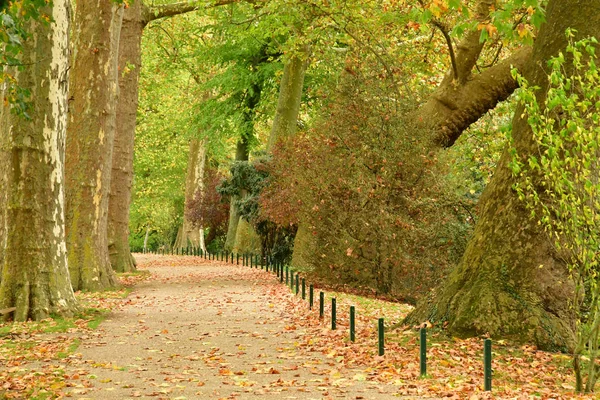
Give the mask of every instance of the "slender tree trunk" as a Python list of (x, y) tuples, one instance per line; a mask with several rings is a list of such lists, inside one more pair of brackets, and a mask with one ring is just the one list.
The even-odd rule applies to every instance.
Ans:
[(51, 6), (46, 6), (41, 10), (52, 17), (52, 23), (48, 24), (32, 20), (27, 23), (28, 31), (31, 35), (23, 45), (21, 60), (24, 69), (14, 72), (19, 85), (31, 91), (31, 102), (30, 119), (9, 113), (8, 106), (3, 106), (0, 122), (1, 131), (0, 138), (0, 207), (0, 257), (3, 278), (0, 287), (0, 308), (17, 307), (13, 317), (21, 322), (28, 319), (41, 320), (53, 314), (71, 316), (78, 308), (71, 285), (67, 263), (65, 240), (64, 205), (64, 152), (67, 117), (69, 48), (70, 0), (54, 0)]
[(75, 14), (74, 35), (74, 56), (71, 80), (71, 94), (72, 98), (69, 128), (67, 138), (66, 176), (67, 214), (67, 242), (69, 266), (74, 290), (100, 290), (116, 286), (116, 276), (110, 265), (108, 250), (107, 229), (108, 201), (110, 186), (113, 144), (116, 127), (116, 109), (118, 90), (118, 47), (124, 6), (109, 1), (97, 0), (78, 0)]
[[(205, 139), (193, 139), (190, 144), (186, 177), (185, 200), (186, 211), (189, 204), (197, 197), (203, 195), (204, 189), (204, 180), (207, 152)], [(190, 245), (194, 247), (200, 247), (200, 242), (201, 230), (190, 221), (185, 211), (182, 227), (178, 234), (175, 246), (177, 248), (184, 248)]]
[[(228, 251), (234, 251), (236, 236), (240, 218), (237, 205), (236, 206), (237, 197), (232, 197), (230, 200), (229, 220), (226, 238), (225, 247)], [(249, 155), (248, 143), (246, 138), (242, 137), (238, 142), (236, 150), (236, 154), (235, 161), (248, 161)]]
[(150, 228), (151, 227), (147, 226), (143, 244), (143, 253), (147, 253), (148, 251), (148, 241), (150, 232)]
[[(481, 198), (478, 224), (461, 262), (427, 302), (421, 303), (406, 321), (412, 323), (427, 320), (446, 323), (451, 333), (463, 336), (485, 334), (496, 336), (512, 337), (517, 340), (534, 342), (543, 348), (564, 348), (572, 345), (572, 333), (570, 329), (573, 316), (568, 304), (573, 289), (564, 264), (556, 258), (552, 245), (536, 223), (532, 221), (512, 188), (515, 181), (509, 167), (511, 157), (506, 149), (499, 163), (493, 178)], [(541, 29), (535, 43), (531, 62), (525, 70), (525, 75), (531, 84), (541, 87), (542, 95), (547, 85), (546, 61), (566, 48), (565, 30), (569, 27), (576, 29), (580, 38), (600, 33), (600, 3), (583, 0), (550, 0), (547, 9), (547, 22)], [(520, 154), (531, 154), (535, 147), (532, 133), (521, 106), (516, 110), (513, 122), (513, 138)]]
[(201, 252), (206, 252), (205, 236), (205, 232), (204, 228), (200, 228), (199, 231), (199, 248), (203, 251)]
[(144, 26), (142, 19), (142, 1), (134, 1), (124, 12), (119, 44), (119, 97), (116, 114), (116, 134), (114, 140), (108, 215), (108, 249), (112, 268), (118, 272), (129, 272), (135, 270), (135, 260), (131, 254), (129, 246), (129, 216), (133, 178), (133, 161), (134, 141), (138, 100), (138, 85), (141, 62), (141, 37)]

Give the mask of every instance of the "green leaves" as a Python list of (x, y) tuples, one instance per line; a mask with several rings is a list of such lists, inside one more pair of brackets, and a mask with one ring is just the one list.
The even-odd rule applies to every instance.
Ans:
[[(549, 61), (548, 89), (544, 96), (535, 88), (529, 87), (525, 79), (517, 76), (522, 86), (521, 99), (533, 136), (535, 148), (532, 152), (519, 153), (513, 149), (511, 165), (516, 182), (515, 186), (519, 199), (524, 202), (531, 215), (551, 238), (559, 257), (567, 264), (574, 281), (575, 287), (573, 305), (578, 317), (576, 360), (589, 342), (589, 353), (592, 358), (598, 356), (597, 331), (600, 324), (600, 289), (597, 266), (600, 260), (600, 205), (597, 200), (600, 196), (600, 150), (600, 127), (597, 122), (600, 114), (600, 76), (597, 71), (595, 46), (598, 41), (594, 38), (573, 42), (574, 32), (569, 30), (565, 33), (569, 41), (567, 48)], [(594, 363), (590, 363), (588, 390), (593, 388), (595, 381), (592, 374)], [(578, 381), (578, 390), (582, 390), (580, 371), (577, 367)]]

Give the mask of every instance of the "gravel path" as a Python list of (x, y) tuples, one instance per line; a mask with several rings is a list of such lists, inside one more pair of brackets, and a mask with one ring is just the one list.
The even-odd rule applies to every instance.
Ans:
[(78, 351), (82, 355), (69, 373), (81, 371), (80, 379), (72, 382), (66, 396), (81, 399), (123, 399), (136, 398), (159, 399), (384, 399), (394, 398), (394, 386), (382, 384), (365, 378), (364, 371), (347, 369), (333, 355), (311, 350), (305, 332), (294, 325), (294, 316), (286, 304), (300, 301), (272, 275), (263, 271), (190, 257), (179, 257), (175, 266), (172, 257), (144, 256), (139, 259), (142, 269), (150, 270), (153, 278), (134, 287), (121, 310), (111, 314), (92, 335), (83, 338)]

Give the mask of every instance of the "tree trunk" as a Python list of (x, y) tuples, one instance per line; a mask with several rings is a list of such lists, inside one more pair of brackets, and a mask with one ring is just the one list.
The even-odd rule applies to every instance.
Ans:
[(143, 253), (147, 253), (148, 251), (148, 241), (150, 232), (150, 228), (151, 227), (147, 226), (143, 244)]
[(52, 24), (31, 20), (27, 24), (27, 30), (31, 35), (23, 45), (23, 51), (20, 58), (24, 68), (14, 72), (18, 84), (31, 92), (30, 119), (10, 113), (9, 106), (4, 106), (1, 113), (0, 156), (1, 175), (0, 216), (0, 257), (3, 278), (0, 287), (0, 308), (17, 307), (13, 317), (19, 321), (44, 319), (53, 314), (70, 316), (78, 309), (70, 281), (66, 255), (64, 211), (64, 155), (68, 100), (68, 85), (70, 5), (70, 0), (54, 0), (51, 7), (47, 6), (42, 10), (52, 16)]
[[(229, 220), (225, 244), (225, 249), (232, 252), (235, 244), (237, 230), (240, 218), (236, 202), (238, 198), (234, 196), (230, 200)], [(235, 161), (248, 161), (249, 157), (249, 151), (247, 138), (243, 137), (238, 142), (236, 150), (236, 154)]]
[(75, 16), (73, 68), (71, 78), (71, 89), (72, 103), (67, 138), (66, 177), (67, 219), (67, 243), (69, 267), (74, 290), (101, 290), (116, 286), (116, 276), (110, 265), (108, 250), (107, 229), (108, 201), (110, 186), (113, 142), (116, 128), (116, 109), (118, 90), (118, 47), (124, 6), (112, 2), (87, 0), (78, 0)]
[[(564, 264), (556, 258), (552, 244), (536, 223), (532, 220), (512, 189), (515, 181), (508, 165), (511, 157), (507, 148), (500, 161), (495, 174), (480, 200), (480, 216), (473, 236), (460, 263), (433, 295), (430, 301), (422, 303), (407, 319), (410, 324), (426, 320), (445, 323), (452, 334), (466, 336), (486, 334), (513, 338), (519, 341), (536, 342), (542, 349), (569, 348), (572, 343), (571, 323), (573, 316), (568, 303), (572, 295), (572, 286)], [(525, 70), (525, 75), (532, 86), (536, 85), (542, 88), (541, 95), (547, 87), (547, 75), (544, 68), (549, 58), (556, 55), (566, 47), (565, 30), (569, 27), (576, 29), (578, 38), (596, 35), (600, 30), (600, 3), (583, 0), (551, 0), (547, 8), (547, 22), (541, 29), (535, 43), (531, 62)], [(518, 106), (513, 122), (513, 138), (519, 154), (530, 154), (534, 149), (534, 139), (526, 119), (522, 117), (523, 108)]]
[[(204, 181), (207, 151), (206, 146), (206, 140), (193, 139), (190, 144), (186, 177), (185, 198), (185, 205), (186, 209), (191, 202), (198, 196), (202, 196), (204, 191)], [(194, 247), (200, 247), (201, 235), (201, 228), (196, 227), (188, 218), (187, 212), (185, 212), (182, 227), (177, 237), (175, 248), (184, 248), (190, 245)]]
[(304, 47), (299, 53), (295, 55), (285, 64), (281, 81), (280, 86), (277, 108), (268, 142), (267, 149), (270, 153), (278, 140), (282, 138), (293, 136), (297, 129), (297, 123), (302, 97), (305, 74), (308, 64), (307, 60), (308, 56), (308, 48)]
[(141, 37), (144, 26), (142, 19), (142, 5), (140, 1), (135, 1), (124, 11), (119, 46), (119, 60), (118, 64), (119, 82), (119, 97), (116, 118), (116, 132), (114, 140), (108, 215), (108, 249), (112, 268), (117, 272), (129, 272), (135, 270), (135, 260), (131, 254), (129, 246), (129, 216), (133, 178), (133, 161), (134, 141), (138, 100), (138, 85), (141, 62)]
[[(197, 10), (199, 5), (188, 2), (184, 2), (161, 5), (146, 6), (140, 1), (134, 1), (124, 12), (119, 49), (119, 83), (120, 93), (117, 111), (117, 129), (114, 142), (111, 183), (108, 217), (108, 241), (110, 260), (113, 269), (118, 272), (127, 272), (135, 269), (135, 260), (130, 251), (128, 242), (129, 230), (129, 216), (133, 175), (133, 161), (134, 141), (138, 100), (138, 84), (141, 65), (141, 41), (143, 29), (151, 21)], [(228, 0), (216, 3), (216, 5), (229, 4)]]

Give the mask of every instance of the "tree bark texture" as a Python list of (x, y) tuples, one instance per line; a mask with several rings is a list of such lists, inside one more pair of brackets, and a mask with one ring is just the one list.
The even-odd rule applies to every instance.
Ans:
[[(185, 196), (185, 208), (198, 196), (202, 196), (204, 191), (204, 181), (207, 151), (206, 150), (206, 139), (192, 139), (190, 144), (186, 177)], [(202, 227), (195, 226), (189, 219), (185, 212), (182, 227), (178, 233), (175, 248), (184, 248), (188, 246), (199, 247), (204, 243), (203, 232)], [(205, 247), (201, 248), (205, 251)]]
[(297, 129), (298, 116), (301, 104), (305, 74), (308, 64), (306, 59), (308, 56), (308, 48), (304, 47), (300, 53), (291, 57), (285, 65), (281, 81), (277, 106), (272, 128), (270, 134), (267, 147), (268, 151), (271, 151), (278, 140), (287, 137), (294, 135)]
[[(118, 272), (127, 272), (135, 269), (135, 260), (131, 254), (128, 241), (129, 231), (129, 219), (133, 174), (133, 163), (134, 141), (139, 89), (138, 85), (141, 66), (141, 45), (142, 33), (147, 24), (154, 20), (173, 16), (197, 10), (200, 6), (192, 2), (180, 2), (171, 4), (147, 6), (141, 1), (134, 1), (124, 11), (119, 48), (119, 86), (120, 92), (116, 119), (117, 128), (115, 137), (111, 176), (111, 183), (108, 220), (108, 241), (110, 260), (113, 269)], [(227, 2), (220, 2), (215, 5), (229, 4)]]
[(71, 316), (78, 308), (72, 288), (68, 270), (65, 239), (64, 200), (64, 169), (65, 139), (67, 120), (70, 8), (70, 0), (54, 0), (51, 5), (41, 10), (52, 17), (52, 24), (47, 24), (32, 20), (27, 23), (27, 29), (31, 36), (24, 42), (21, 57), (24, 68), (15, 72), (18, 85), (31, 90), (29, 118), (11, 113), (8, 106), (4, 106), (1, 115), (0, 154), (1, 188), (0, 201), (0, 246), (2, 277), (0, 288), (0, 308), (17, 307), (13, 318), (19, 321), (44, 319), (53, 314)]
[[(428, 320), (445, 323), (452, 334), (464, 336), (488, 334), (492, 336), (511, 337), (519, 341), (536, 342), (542, 349), (569, 348), (573, 337), (570, 328), (573, 316), (568, 303), (572, 295), (572, 285), (565, 266), (556, 256), (552, 244), (536, 223), (530, 219), (528, 213), (512, 188), (515, 182), (508, 164), (511, 158), (507, 149), (504, 153), (493, 177), (481, 198), (478, 223), (461, 262), (430, 300), (422, 304), (408, 317), (407, 322), (413, 323)], [(548, 86), (546, 67), (548, 59), (566, 48), (565, 30), (570, 27), (578, 30), (578, 39), (600, 33), (600, 3), (583, 0), (551, 0), (547, 8), (547, 22), (541, 29), (534, 46), (531, 62), (525, 69), (525, 75), (529, 82), (542, 88), (541, 95)], [(524, 107), (518, 106), (513, 121), (513, 138), (519, 154), (532, 154), (535, 148), (533, 136), (526, 119), (522, 117)]]
[(116, 108), (118, 92), (118, 49), (124, 6), (104, 0), (78, 0), (74, 21), (74, 54), (71, 78), (71, 95), (72, 99), (67, 139), (67, 154), (66, 158), (67, 240), (69, 267), (74, 290), (94, 291), (113, 287), (117, 284), (115, 274), (111, 267), (108, 251), (107, 227), (113, 145), (116, 128)]
[(112, 268), (117, 272), (129, 272), (135, 270), (135, 260), (131, 254), (129, 246), (129, 217), (132, 187), (133, 183), (133, 163), (134, 141), (136, 125), (136, 116), (138, 104), (138, 86), (141, 63), (141, 37), (145, 22), (142, 18), (142, 10), (143, 4), (139, 1), (135, 1), (124, 11), (119, 44), (119, 59), (118, 63), (119, 83), (119, 96), (116, 114), (116, 132), (114, 140), (108, 215), (108, 249)]

